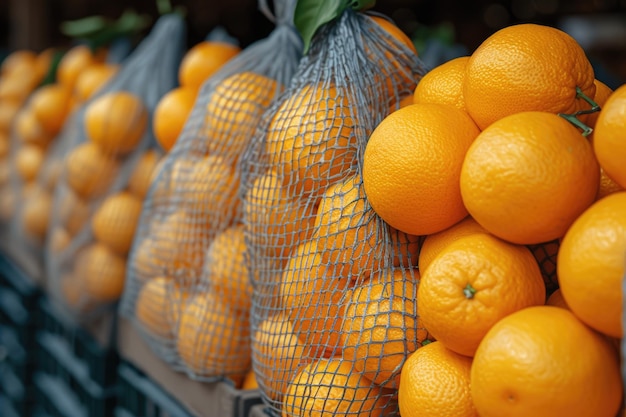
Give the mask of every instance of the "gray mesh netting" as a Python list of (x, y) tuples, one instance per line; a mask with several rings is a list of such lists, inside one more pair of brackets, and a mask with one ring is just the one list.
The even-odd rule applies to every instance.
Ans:
[[(55, 125), (44, 128), (36, 116), (36, 96), (18, 116), (12, 138), (11, 195), (16, 196), (14, 214), (10, 227), (10, 236), (13, 250), (27, 261), (43, 267), (44, 246), (49, 227), (54, 192), (62, 171), (62, 156), (68, 145), (72, 144), (79, 133), (77, 127), (82, 114), (79, 110), (88, 100), (89, 96), (84, 96), (85, 90), (78, 88), (79, 76), (73, 88), (57, 83), (42, 87), (33, 95), (42, 94), (56, 95), (57, 110), (49, 113), (48, 118), (56, 117)], [(123, 59), (125, 50), (115, 50), (113, 55), (107, 54), (107, 65), (95, 60), (90, 64), (91, 70), (106, 75), (93, 84), (95, 92), (110, 80), (119, 66), (119, 60)], [(86, 46), (79, 46), (69, 51), (71, 53)]]
[[(164, 160), (146, 198), (127, 270), (127, 281), (120, 309), (122, 314), (131, 319), (156, 353), (176, 370), (186, 373), (189, 377), (205, 381), (225, 380), (239, 386), (250, 367), (249, 313), (252, 290), (244, 257), (246, 249), (241, 221), (241, 200), (238, 194), (241, 174), (237, 166), (238, 160), (252, 138), (264, 112), (285, 88), (295, 71), (301, 55), (302, 42), (292, 24), (295, 2), (291, 0), (275, 0), (272, 19), (277, 25), (269, 36), (247, 47), (204, 83), (179, 138)], [(262, 0), (261, 7), (268, 14), (266, 4)]]
[[(15, 190), (13, 186), (14, 181), (16, 165), (15, 161), (17, 156), (16, 145), (26, 141), (17, 141), (15, 129), (17, 119), (23, 126), (26, 118), (20, 116), (33, 93), (44, 78), (48, 65), (41, 68), (29, 68), (22, 63), (16, 66), (15, 59), (20, 60), (20, 56), (35, 54), (26, 50), (14, 52), (3, 61), (0, 76), (0, 233), (9, 234), (9, 225), (16, 212), (17, 202), (25, 190)], [(41, 153), (38, 148), (22, 152), (20, 168), (20, 173), (31, 179), (36, 172), (37, 163)], [(47, 53), (43, 52), (36, 59), (35, 67), (40, 65), (40, 60)], [(37, 132), (31, 132), (34, 140)]]
[(420, 238), (393, 230), (373, 212), (365, 195), (361, 177), (362, 157), (369, 135), (385, 116), (400, 106), (400, 101), (412, 94), (417, 82), (426, 71), (407, 38), (384, 18), (346, 10), (339, 19), (325, 25), (316, 33), (309, 52), (301, 61), (297, 72), (282, 99), (268, 110), (254, 140), (242, 159), (245, 175), (242, 179), (244, 233), (251, 279), (253, 283), (251, 326), (253, 368), (265, 402), (273, 412), (287, 416), (310, 415), (373, 415), (392, 414), (397, 411), (396, 395), (400, 370), (405, 358), (429, 337), (418, 318), (415, 298), (419, 279), (417, 267)]
[(58, 300), (80, 320), (95, 318), (118, 300), (124, 287), (127, 255), (131, 245), (152, 170), (159, 156), (152, 130), (152, 114), (160, 98), (177, 85), (177, 72), (185, 43), (185, 22), (178, 14), (162, 15), (149, 34), (123, 63), (115, 77), (81, 108), (74, 115), (63, 142), (56, 151), (58, 158), (51, 163), (57, 164), (62, 173), (54, 193), (45, 252), (45, 269), (48, 289), (54, 298)]

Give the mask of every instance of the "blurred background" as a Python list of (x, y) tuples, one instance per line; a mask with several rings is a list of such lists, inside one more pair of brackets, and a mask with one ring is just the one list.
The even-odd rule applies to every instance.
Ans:
[[(433, 66), (457, 56), (469, 54), (489, 35), (504, 26), (524, 22), (540, 23), (560, 28), (574, 37), (585, 49), (596, 70), (596, 77), (613, 88), (626, 82), (626, 0), (511, 0), (505, 1), (481, 0), (469, 2), (445, 0), (378, 0), (373, 9), (393, 18), (400, 27), (414, 39), (419, 53), (427, 64)], [(0, 0), (0, 58), (9, 51), (21, 48), (41, 50), (51, 45), (62, 47), (71, 46), (72, 40), (64, 36), (59, 29), (60, 22), (96, 15), (117, 19), (127, 8), (148, 16), (154, 21), (158, 15), (156, 0)], [(272, 30), (272, 23), (259, 11), (257, 0), (170, 0), (174, 6), (182, 6), (187, 10), (188, 32), (188, 44), (192, 45), (200, 41), (215, 27), (222, 26), (245, 47), (251, 43), (266, 36)]]

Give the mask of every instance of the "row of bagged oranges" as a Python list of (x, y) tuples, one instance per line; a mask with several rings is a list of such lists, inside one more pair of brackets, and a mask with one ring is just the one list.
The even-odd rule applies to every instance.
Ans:
[[(301, 369), (288, 381), (278, 381), (286, 415), (343, 410), (356, 411), (359, 385), (362, 378), (396, 382), (402, 415), (528, 415), (614, 416), (622, 399), (617, 356), (609, 341), (623, 337), (619, 320), (621, 309), (620, 285), (626, 248), (625, 173), (619, 162), (624, 160), (624, 88), (612, 92), (595, 79), (582, 50), (570, 38), (557, 30), (533, 25), (520, 25), (495, 33), (470, 57), (462, 58), (435, 69), (418, 84), (412, 104), (389, 115), (374, 132), (365, 151), (362, 193), (383, 221), (415, 240), (413, 257), (418, 257), (418, 236), (426, 236), (412, 279), (401, 278), (401, 295), (412, 282), (415, 300), (402, 300), (392, 306), (393, 317), (419, 316), (420, 324), (402, 322), (406, 328), (427, 329), (427, 334), (380, 335), (376, 349), (344, 349), (361, 363), (360, 375), (345, 375), (344, 392), (326, 392), (309, 388), (323, 385), (326, 376), (342, 370), (341, 359), (321, 359)], [(537, 307), (546, 303), (546, 285), (529, 245), (547, 245), (556, 249), (558, 283), (563, 297), (568, 309)], [(131, 223), (114, 233), (107, 228), (115, 224), (94, 217), (94, 231), (110, 246), (125, 254)], [(347, 178), (319, 198), (334, 209), (354, 209), (341, 204), (356, 200), (342, 197), (362, 180)], [(383, 303), (389, 296), (372, 290), (372, 283), (350, 289), (353, 305)], [(125, 111), (110, 114), (93, 110), (103, 125), (115, 114), (121, 130), (134, 130), (138, 125), (123, 120), (142, 106), (131, 97), (122, 98), (132, 104)], [(350, 326), (357, 320), (346, 320), (331, 331), (347, 346), (366, 346), (365, 341), (350, 341)], [(126, 136), (97, 140), (102, 129), (93, 129), (88, 146), (99, 150)], [(586, 138), (571, 124), (572, 117), (596, 130)], [(342, 227), (318, 208), (319, 226)], [(302, 340), (291, 340), (288, 335), (279, 339), (293, 355)], [(97, 269), (81, 275), (93, 277), (100, 271), (112, 271), (123, 279), (125, 267)], [(118, 295), (120, 277), (98, 277), (98, 282), (109, 283)], [(363, 313), (348, 306), (343, 315), (354, 318)], [(162, 144), (171, 144), (175, 134), (163, 132)], [(599, 114), (586, 112), (593, 107), (592, 100), (603, 107)], [(91, 157), (80, 166), (89, 167), (99, 159)], [(409, 350), (397, 337), (414, 341)], [(313, 249), (305, 245), (298, 246), (304, 256)], [(510, 337), (517, 337), (516, 350), (510, 346)], [(295, 304), (314, 301), (310, 297)]]

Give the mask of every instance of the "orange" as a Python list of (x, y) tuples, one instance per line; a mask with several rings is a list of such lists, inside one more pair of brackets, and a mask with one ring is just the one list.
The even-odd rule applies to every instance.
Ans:
[(15, 156), (16, 171), (24, 182), (29, 182), (35, 180), (44, 160), (45, 154), (41, 147), (34, 145), (27, 144), (19, 148), (16, 153)]
[(89, 66), (82, 71), (77, 78), (74, 87), (74, 94), (78, 102), (83, 102), (89, 99), (102, 88), (115, 76), (119, 69), (120, 68), (116, 65), (101, 63), (97, 63)]
[[(364, 39), (365, 46), (368, 59), (377, 63), (375, 68), (378, 72), (373, 79), (379, 83), (379, 76), (384, 79), (384, 82), (392, 103), (398, 100), (398, 95), (407, 92), (413, 92), (417, 80), (407, 62), (409, 60), (417, 56), (417, 52), (413, 43), (410, 38), (387, 17), (371, 15), (366, 16), (377, 24), (379, 29), (382, 29), (382, 34), (375, 31), (371, 33), (376, 39), (377, 42), (373, 42), (369, 39)], [(381, 56), (381, 52), (385, 56), (384, 60)]]
[(190, 285), (196, 283), (201, 274), (204, 257), (205, 240), (208, 236), (206, 224), (202, 223), (192, 214), (181, 208), (164, 218), (158, 217), (153, 223), (152, 228), (147, 238), (141, 259), (150, 260), (150, 264), (144, 263), (143, 269), (160, 271), (159, 275), (172, 276), (179, 285)]
[(176, 194), (191, 189), (194, 185), (195, 167), (197, 163), (200, 166), (201, 157), (191, 156), (184, 158), (171, 158), (163, 157), (156, 165), (150, 180), (151, 184), (154, 184), (153, 190), (150, 194), (155, 203), (153, 204), (164, 204), (174, 198)]
[(130, 249), (138, 222), (141, 214), (142, 206), (142, 201), (128, 192), (120, 192), (107, 197), (96, 210), (91, 221), (94, 237), (99, 241), (120, 255), (126, 255)]
[(178, 337), (176, 343), (178, 354), (190, 371), (199, 376), (226, 376), (232, 379), (236, 386), (240, 386), (251, 363), (249, 319), (247, 313), (231, 311), (219, 298), (216, 294), (206, 294), (200, 293), (188, 301), (181, 314), (178, 329)]
[(172, 162), (164, 165), (164, 171), (160, 175), (151, 196), (157, 204), (168, 204), (173, 199), (178, 200), (183, 199), (187, 209), (197, 222), (204, 224), (225, 227), (231, 224), (238, 214), (241, 202), (237, 195), (239, 188), (240, 172), (231, 165), (227, 159), (217, 155), (210, 155), (205, 157), (190, 156), (186, 158), (164, 159)]
[(469, 56), (462, 56), (443, 63), (425, 74), (415, 88), (413, 100), (415, 104), (426, 103), (445, 104), (467, 112), (463, 92), (466, 67), (469, 60)]
[(602, 168), (600, 171), (600, 182), (597, 194), (596, 196), (596, 200), (606, 197), (606, 196), (620, 191), (624, 191), (625, 189), (610, 178)]
[(0, 101), (0, 131), (6, 132), (10, 132), (21, 107), (19, 103), (15, 101)]
[(547, 293), (550, 294), (558, 288), (557, 267), (557, 257), (560, 244), (560, 239), (555, 239), (555, 240), (539, 244), (529, 245), (528, 246), (536, 260), (541, 272), (543, 278)]
[(224, 227), (230, 225), (240, 212), (241, 201), (238, 195), (240, 180), (240, 171), (232, 166), (228, 160), (217, 155), (210, 155), (196, 162), (191, 182), (185, 186), (185, 198), (188, 203), (188, 207), (211, 225)]
[(293, 249), (312, 235), (315, 218), (315, 206), (301, 199), (290, 197), (287, 189), (283, 187), (278, 176), (274, 170), (256, 178), (246, 192), (244, 200), (244, 219), (249, 229), (250, 243), (258, 253), (286, 262)]
[(450, 106), (435, 104), (414, 104), (399, 110), (386, 117), (376, 128), (369, 138), (363, 157), (363, 181), (368, 201), (379, 216), (393, 227), (406, 233), (417, 235), (431, 234), (446, 229), (468, 215), (462, 201), (459, 185), (461, 167), (467, 150), (479, 132), (473, 121), (465, 112)]
[(18, 72), (7, 75), (0, 78), (0, 100), (5, 101), (12, 101), (23, 104), (31, 93), (37, 86), (39, 80), (35, 73), (30, 71), (24, 73)]
[(563, 296), (562, 292), (559, 287), (559, 289), (555, 290), (548, 298), (546, 302), (546, 306), (547, 305), (564, 308), (570, 310)]
[(417, 52), (414, 44), (408, 36), (390, 20), (388, 18), (374, 15), (367, 16), (372, 20), (386, 32), (390, 36), (394, 39), (394, 41), (399, 43), (417, 55)]
[(128, 191), (135, 195), (138, 198), (143, 200), (146, 195), (151, 184), (152, 177), (156, 167), (160, 159), (160, 154), (155, 150), (152, 149), (147, 151), (140, 157), (131, 174), (128, 181)]
[(371, 273), (381, 263), (381, 246), (378, 242), (379, 238), (377, 231), (379, 224), (374, 212), (368, 205), (361, 179), (358, 175), (351, 175), (345, 179), (330, 186), (322, 198), (318, 208), (314, 226), (315, 230), (313, 237), (317, 242), (317, 247), (321, 254), (321, 259), (323, 263), (336, 265), (337, 272), (343, 276), (355, 279), (359, 276)]
[(186, 297), (180, 289), (176, 287), (172, 280), (162, 277), (158, 277), (148, 281), (142, 286), (136, 301), (135, 308), (135, 315), (137, 319), (143, 326), (147, 330), (153, 335), (164, 339), (173, 340), (176, 338), (176, 329), (184, 301)]
[(52, 61), (56, 52), (56, 48), (51, 47), (42, 51), (37, 55), (35, 63), (35, 68), (39, 79), (43, 80), (50, 70), (51, 68)]
[(94, 301), (101, 302), (112, 302), (117, 300), (121, 295), (124, 287), (126, 267), (125, 259), (116, 254), (104, 245), (99, 243), (94, 243), (78, 253), (75, 264), (74, 275), (84, 281), (84, 286), (85, 296)]
[(30, 110), (46, 132), (54, 135), (58, 133), (61, 129), (69, 112), (69, 108), (71, 96), (71, 90), (60, 84), (51, 84), (39, 88), (31, 97), (29, 103)]
[(266, 318), (256, 328), (252, 341), (252, 349), (253, 361), (257, 370), (257, 380), (266, 395), (273, 401), (280, 402), (287, 389), (288, 385), (307, 362), (306, 351), (304, 346), (295, 333), (292, 325), (283, 312), (275, 316)]
[(254, 371), (250, 370), (246, 375), (243, 381), (241, 389), (244, 390), (255, 390), (259, 388)]
[(231, 308), (246, 311), (250, 310), (253, 290), (250, 280), (250, 276), (246, 262), (247, 248), (244, 233), (244, 226), (240, 224), (229, 228), (216, 235), (208, 248), (204, 264), (204, 274), (213, 293), (225, 304)]
[(502, 318), (525, 307), (545, 304), (545, 289), (539, 268), (530, 250), (523, 246), (514, 245), (487, 234), (477, 233), (462, 238), (452, 243), (442, 250), (422, 274), (418, 292), (418, 313), (424, 325), (435, 338), (440, 341), (448, 348), (466, 356), (473, 356), (480, 342), (489, 329)]
[[(398, 105), (398, 108), (402, 108), (412, 104), (414, 104), (412, 95), (409, 95), (401, 99)], [(390, 113), (396, 110), (395, 106), (394, 108), (393, 106), (392, 108), (389, 113)]]
[[(599, 80), (595, 79), (594, 84), (596, 87), (595, 94), (593, 98), (593, 101), (600, 106), (601, 110), (602, 110), (608, 99), (613, 92), (613, 90)], [(601, 111), (586, 115), (586, 118), (581, 118), (588, 127), (595, 128), (597, 121), (598, 117)], [(593, 142), (593, 132), (588, 138)]]
[(53, 254), (57, 254), (63, 251), (68, 247), (71, 242), (71, 237), (67, 231), (63, 227), (57, 226), (51, 231), (48, 246)]
[(420, 348), (429, 335), (417, 316), (417, 307), (416, 298), (419, 276), (416, 270), (404, 270), (385, 270), (372, 276), (370, 280), (354, 288), (350, 298), (346, 303), (345, 314), (341, 331), (341, 339), (343, 346), (342, 358), (352, 364), (357, 372), (380, 386), (397, 389), (400, 383), (400, 371), (405, 360), (411, 353)]
[(593, 146), (596, 156), (601, 166), (609, 177), (622, 187), (626, 189), (626, 169), (624, 169), (623, 161), (626, 160), (626, 144), (623, 139), (626, 133), (626, 85), (622, 85), (613, 92), (607, 100), (603, 108), (598, 117), (595, 127)]
[(58, 65), (57, 70), (56, 77), (59, 83), (72, 90), (80, 74), (89, 67), (94, 64), (101, 61), (100, 57), (94, 55), (88, 47), (84, 45), (79, 45), (72, 48), (63, 56)]
[(568, 310), (550, 306), (535, 306), (513, 313), (496, 324), (486, 335), (477, 351), (472, 365), (470, 381), (472, 398), (480, 417), (523, 416), (547, 417), (560, 416), (595, 417), (614, 417), (621, 405), (622, 385), (617, 355), (606, 339), (583, 324)]
[(560, 286), (565, 300), (577, 317), (593, 328), (613, 337), (623, 337), (623, 331), (621, 314), (623, 302), (622, 291), (622, 283), (625, 271), (626, 257), (626, 192), (622, 191), (608, 196), (596, 202), (579, 217), (572, 225), (563, 239), (558, 255), (557, 266)]
[(37, 242), (43, 243), (48, 231), (49, 220), (52, 209), (52, 195), (43, 189), (40, 189), (24, 201), (24, 205), (21, 209), (22, 213), (21, 218), (25, 232), (31, 237), (35, 238)]
[(390, 395), (361, 376), (353, 371), (351, 364), (338, 358), (321, 359), (306, 366), (294, 379), (289, 385), (287, 393), (284, 398), (282, 414), (283, 417), (299, 416), (304, 417), (335, 417), (364, 416), (377, 417), (384, 415), (389, 399)]
[(37, 56), (35, 52), (25, 49), (20, 49), (22, 50), (17, 50), (11, 53), (3, 60), (1, 64), (0, 71), (3, 77), (10, 73), (16, 72), (17, 70), (32, 69), (36, 64)]
[(5, 158), (9, 153), (11, 144), (11, 140), (8, 134), (2, 131), (0, 131), (0, 158)]
[(86, 133), (91, 142), (99, 146), (104, 153), (114, 155), (125, 155), (133, 151), (139, 144), (144, 136), (148, 121), (148, 112), (141, 98), (131, 93), (122, 91), (108, 93), (98, 97), (89, 103), (85, 110), (84, 119)]
[(46, 131), (31, 109), (26, 108), (18, 113), (15, 120), (14, 125), (15, 132), (22, 142), (37, 145), (41, 147), (46, 147), (54, 137), (54, 135)]
[(433, 416), (442, 417), (478, 417), (470, 393), (470, 374), (472, 359), (449, 350), (440, 342), (435, 341), (419, 349), (408, 357), (402, 368), (402, 374), (398, 396), (398, 403), (400, 412), (403, 417)]
[(2, 163), (4, 164), (0, 164), (0, 185), (6, 185), (9, 181), (11, 173), (11, 166), (7, 163)]
[(445, 230), (426, 236), (419, 255), (419, 270), (423, 272), (437, 255), (444, 249), (452, 243), (463, 237), (479, 233), (489, 233), (472, 218), (469, 216)]
[(100, 196), (107, 191), (115, 178), (119, 167), (117, 160), (107, 155), (96, 145), (90, 142), (86, 142), (79, 145), (69, 152), (66, 158), (66, 173), (65, 177), (69, 187), (81, 197), (88, 199)]
[(576, 88), (580, 88), (585, 95), (592, 98), (595, 94), (594, 71), (582, 48), (571, 36), (556, 28), (533, 24), (519, 24), (506, 27), (489, 36), (472, 54), (467, 64), (463, 93), (467, 110), (481, 130), (503, 117), (526, 111), (539, 111), (570, 114), (591, 107), (582, 98), (578, 98)]
[(179, 81), (182, 86), (197, 90), (199, 90), (203, 83), (223, 66), (227, 62), (238, 54), (242, 50), (237, 46), (229, 43), (221, 42), (204, 41), (197, 44), (188, 51), (183, 58), (179, 68)]
[(343, 297), (350, 285), (350, 280), (336, 273), (333, 265), (323, 263), (314, 240), (302, 243), (293, 253), (284, 269), (280, 283), (280, 291), (282, 302), (282, 307), (287, 313), (296, 334), (314, 357), (324, 356), (329, 357), (339, 353), (341, 348), (340, 337), (344, 307), (341, 302)]
[(139, 241), (139, 235), (135, 240), (139, 243), (134, 244), (131, 254), (129, 258), (130, 266), (128, 270), (130, 279), (143, 283), (161, 276), (167, 272), (167, 263), (160, 260), (155, 257), (155, 244), (150, 237), (141, 237), (141, 240)]
[(153, 131), (157, 141), (164, 151), (169, 152), (174, 145), (183, 129), (196, 100), (197, 91), (191, 88), (180, 87), (172, 90), (165, 94), (159, 101), (154, 111), (153, 119)]
[(356, 165), (356, 138), (353, 130), (357, 123), (352, 112), (352, 104), (345, 97), (343, 91), (333, 86), (313, 85), (308, 84), (282, 102), (269, 123), (265, 146), (269, 160), (287, 188), (290, 195), (297, 196), (309, 196), (314, 200), (318, 200), (329, 185), (340, 180), (349, 169)]
[(55, 207), (58, 211), (58, 218), (61, 224), (71, 236), (73, 236), (80, 232), (87, 223), (91, 214), (90, 207), (86, 201), (78, 196), (70, 190), (61, 197), (57, 207)]
[(512, 115), (499, 120), (481, 132), (468, 151), (463, 164), (460, 179), (461, 192), (465, 206), (474, 219), (490, 232), (499, 237), (517, 244), (537, 244), (560, 238), (571, 224), (594, 200), (598, 188), (600, 173), (589, 142), (566, 120), (554, 114), (543, 112), (525, 112)]
[(230, 76), (216, 85), (209, 98), (202, 128), (206, 132), (208, 153), (236, 158), (241, 155), (252, 139), (264, 112), (283, 89), (275, 80), (253, 72), (241, 72)]

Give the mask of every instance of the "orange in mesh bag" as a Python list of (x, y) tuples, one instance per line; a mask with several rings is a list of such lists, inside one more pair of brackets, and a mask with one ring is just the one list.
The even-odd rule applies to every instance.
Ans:
[(244, 222), (253, 289), (251, 325), (253, 368), (265, 401), (275, 413), (287, 416), (329, 415), (384, 415), (397, 411), (396, 397), (401, 366), (407, 356), (430, 338), (417, 316), (417, 263), (422, 238), (398, 231), (382, 221), (373, 211), (366, 197), (361, 175), (362, 157), (369, 136), (380, 121), (391, 111), (400, 107), (402, 99), (411, 96), (417, 82), (425, 70), (408, 39), (396, 26), (379, 15), (375, 17), (348, 9), (341, 16), (318, 29), (294, 79), (280, 101), (270, 108), (243, 161)]
[[(250, 316), (252, 289), (248, 276), (253, 272), (246, 261), (248, 249), (243, 226), (240, 184), (243, 173), (238, 163), (252, 139), (265, 111), (279, 96), (295, 71), (301, 55), (302, 42), (293, 28), (292, 18), (294, 3), (290, 0), (274, 1), (275, 16), (269, 15), (277, 26), (268, 37), (251, 45), (235, 56), (203, 83), (184, 126), (164, 160), (148, 191), (127, 269), (127, 284), (120, 308), (121, 314), (130, 318), (156, 353), (175, 368), (196, 379), (207, 381), (226, 380), (239, 387), (251, 369)], [(262, 11), (269, 13), (265, 1), (259, 1)]]
[(184, 22), (180, 16), (171, 14), (161, 16), (148, 36), (122, 64), (116, 76), (74, 113), (72, 125), (57, 152), (62, 174), (55, 190), (46, 253), (46, 269), (51, 293), (82, 320), (94, 318), (112, 306), (122, 294), (126, 277), (126, 259), (132, 243), (141, 212), (143, 198), (159, 155), (148, 121), (160, 97), (175, 85), (177, 66), (181, 58), (184, 30)]

